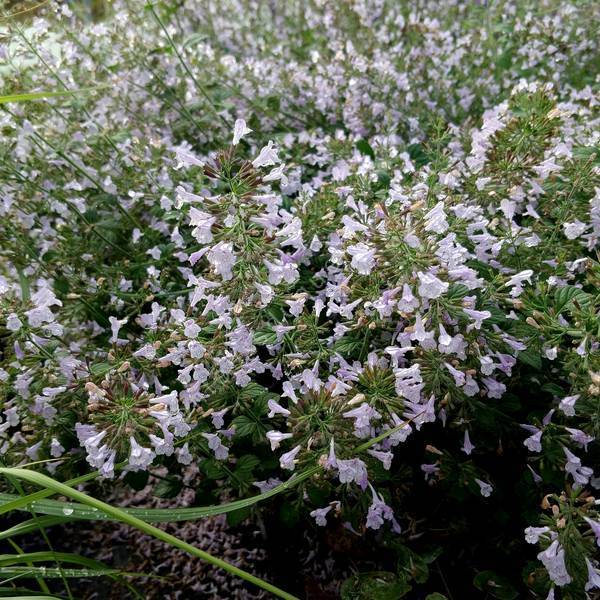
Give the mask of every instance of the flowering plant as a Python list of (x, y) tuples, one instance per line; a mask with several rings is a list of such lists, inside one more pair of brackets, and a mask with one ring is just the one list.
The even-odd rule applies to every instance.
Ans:
[[(6, 90), (59, 90), (44, 102), (4, 102), (0, 111), (0, 232), (2, 259), (0, 263), (0, 451), (4, 467), (39, 461), (35, 469), (63, 480), (95, 470), (102, 481), (142, 486), (159, 466), (169, 469), (163, 494), (177, 496), (186, 470), (195, 469), (198, 498), (243, 498), (283, 493), (288, 524), (302, 518), (316, 528), (339, 527), (398, 556), (398, 569), (379, 581), (381, 596), (369, 596), (374, 581), (358, 573), (341, 590), (345, 598), (399, 597), (428, 583), (428, 564), (454, 564), (466, 588), (498, 597), (580, 598), (599, 588), (598, 438), (600, 431), (599, 283), (600, 173), (597, 52), (587, 3), (502, 3), (489, 7), (434, 1), (413, 9), (387, 1), (338, 3), (190, 2), (178, 7), (159, 4), (140, 11), (116, 1), (103, 21), (89, 21), (65, 5), (47, 6), (43, 17), (7, 21), (1, 75)], [(481, 547), (497, 557), (514, 551), (524, 562), (497, 574), (493, 561), (476, 556)], [(462, 538), (472, 543), (459, 560), (443, 551), (463, 546)], [(488, 530), (467, 533), (477, 523)]]

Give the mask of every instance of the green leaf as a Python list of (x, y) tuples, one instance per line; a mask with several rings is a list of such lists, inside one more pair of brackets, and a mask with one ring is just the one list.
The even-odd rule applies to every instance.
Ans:
[(367, 140), (361, 139), (356, 143), (356, 147), (362, 154), (367, 155), (372, 159), (375, 159), (375, 153), (373, 149)]
[(410, 157), (413, 162), (415, 162), (415, 166), (418, 168), (426, 164), (430, 161), (429, 157), (424, 148), (421, 144), (410, 144), (407, 149)]
[(556, 309), (559, 313), (565, 310), (573, 311), (578, 305), (582, 308), (589, 306), (592, 300), (592, 296), (581, 289), (574, 286), (564, 286), (564, 287), (557, 289), (554, 295)]
[(399, 546), (398, 551), (399, 556), (398, 565), (398, 574), (409, 580), (412, 579), (421, 584), (426, 582), (429, 577), (429, 569), (426, 561), (420, 556), (404, 546)]
[(101, 377), (110, 371), (115, 366), (108, 363), (95, 363), (90, 366), (90, 372), (95, 376)]
[(261, 462), (259, 458), (253, 455), (244, 455), (237, 460), (236, 467), (233, 472), (236, 479), (244, 481), (249, 481), (252, 477), (254, 468)]
[(248, 400), (260, 398), (267, 396), (272, 395), (266, 388), (254, 382), (251, 382), (243, 388), (239, 393), (239, 397), (242, 399)]
[(254, 333), (253, 338), (253, 344), (260, 346), (275, 344), (277, 340), (277, 334), (269, 327), (257, 329)]
[(153, 491), (153, 495), (160, 498), (174, 498), (180, 493), (183, 487), (183, 483), (180, 478), (172, 476), (162, 480), (156, 485)]
[(564, 391), (561, 387), (554, 383), (545, 383), (545, 384), (541, 386), (541, 390), (547, 393), (549, 393), (555, 396), (561, 396), (566, 395)]
[(251, 510), (249, 507), (246, 507), (241, 509), (227, 513), (226, 519), (228, 525), (233, 527), (238, 525), (250, 516)]
[(149, 473), (146, 471), (139, 471), (135, 472), (131, 471), (125, 475), (124, 480), (132, 489), (136, 491), (140, 491), (147, 485), (149, 477)]
[(538, 370), (542, 370), (542, 360), (541, 355), (539, 351), (533, 348), (527, 348), (527, 349), (518, 353), (518, 360)]
[(250, 436), (250, 435), (262, 437), (262, 427), (257, 421), (245, 415), (239, 415), (232, 420), (232, 425), (235, 426), (236, 436), (243, 437)]
[(388, 572), (373, 572), (367, 573), (357, 574), (351, 577), (344, 582), (341, 588), (341, 600), (396, 600), (403, 597), (412, 589), (410, 584), (398, 578), (395, 574)]
[(425, 600), (448, 600), (446, 596), (438, 592), (433, 593), (426, 596)]
[(222, 479), (226, 474), (225, 470), (222, 463), (213, 458), (210, 458), (203, 461), (200, 466), (201, 469), (205, 474), (208, 479)]
[(299, 510), (296, 504), (291, 502), (284, 502), (280, 507), (279, 513), (279, 517), (284, 524), (288, 527), (294, 527), (298, 523), (300, 519)]
[[(10, 597), (4, 596), (4, 594), (0, 592), (0, 597), (13, 599), (14, 600), (62, 600), (60, 597), (47, 595), (24, 595), (26, 594), (16, 596), (12, 595)], [(11, 594), (15, 594), (14, 590), (11, 590)]]

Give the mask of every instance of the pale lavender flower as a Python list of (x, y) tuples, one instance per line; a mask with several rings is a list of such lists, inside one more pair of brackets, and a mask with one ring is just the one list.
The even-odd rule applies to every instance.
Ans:
[(286, 416), (286, 417), (290, 415), (290, 411), (281, 406), (278, 402), (273, 399), (269, 399), (268, 404), (269, 412), (267, 416), (272, 419), (276, 414), (280, 414)]
[(465, 454), (470, 455), (475, 448), (475, 445), (472, 444), (470, 439), (468, 430), (465, 430), (464, 434), (464, 438), (463, 445), (461, 449)]
[(490, 496), (493, 490), (493, 487), (488, 483), (479, 479), (475, 478), (475, 482), (479, 485), (481, 495), (486, 498)]
[(595, 536), (598, 547), (600, 547), (600, 522), (598, 521), (593, 520), (587, 517), (584, 517), (584, 520), (587, 522)]
[(232, 145), (237, 145), (244, 136), (252, 132), (251, 128), (248, 128), (244, 119), (237, 119), (234, 124), (234, 132), (233, 136)]
[(543, 563), (548, 573), (551, 580), (560, 587), (567, 585), (571, 582), (571, 578), (566, 569), (565, 560), (565, 552), (558, 540), (554, 540), (546, 550), (541, 552), (537, 555), (538, 559)]
[(567, 416), (575, 416), (575, 403), (580, 397), (579, 393), (575, 395), (567, 396), (560, 400), (559, 409)]
[(567, 462), (565, 465), (565, 471), (570, 474), (578, 485), (586, 485), (591, 477), (593, 476), (594, 472), (591, 468), (582, 466), (581, 459), (568, 450), (565, 446), (563, 450), (567, 458)]
[(276, 450), (279, 446), (282, 441), (293, 437), (293, 433), (284, 433), (275, 430), (271, 430), (266, 433), (266, 436), (269, 441), (271, 446), (271, 450)]
[(588, 580), (585, 585), (585, 590), (588, 591), (594, 589), (600, 589), (600, 573), (599, 571), (590, 560), (586, 556), (585, 560), (587, 568), (588, 576)]
[(295, 459), (297, 455), (301, 449), (301, 445), (298, 445), (288, 452), (284, 454), (280, 458), (280, 468), (288, 470), (295, 470)]
[(259, 154), (252, 162), (255, 169), (260, 167), (274, 165), (280, 161), (276, 149), (274, 149), (274, 141), (269, 141), (267, 145), (262, 148)]
[(375, 266), (375, 250), (362, 242), (355, 245), (349, 246), (347, 250), (349, 255), (352, 257), (351, 266), (359, 273), (363, 275), (369, 275)]
[(550, 532), (550, 528), (545, 526), (543, 527), (534, 527), (530, 526), (525, 529), (525, 540), (530, 544), (537, 544), (541, 536), (545, 534)]
[(356, 458), (347, 460), (337, 459), (338, 476), (340, 483), (349, 483), (354, 482), (358, 484), (363, 490), (366, 489), (368, 481), (366, 466), (362, 460)]
[(141, 446), (133, 436), (130, 436), (130, 452), (128, 464), (130, 469), (135, 471), (146, 469), (152, 462), (154, 460), (155, 454), (152, 450)]
[(310, 512), (310, 516), (314, 518), (318, 526), (326, 526), (327, 524), (326, 516), (331, 510), (333, 506), (327, 506), (327, 507), (316, 509)]
[(213, 451), (214, 455), (217, 460), (227, 460), (229, 453), (229, 449), (225, 446), (223, 444), (218, 434), (202, 433), (202, 435), (208, 442), (208, 447)]

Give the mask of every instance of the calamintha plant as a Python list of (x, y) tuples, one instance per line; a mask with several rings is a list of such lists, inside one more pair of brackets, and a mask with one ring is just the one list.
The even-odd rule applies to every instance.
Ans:
[[(440, 566), (451, 566), (460, 597), (573, 599), (594, 598), (600, 588), (599, 450), (600, 420), (600, 176), (597, 9), (593, 2), (397, 2), (378, 0), (283, 2), (240, 0), (139, 3), (118, 0), (89, 15), (78, 3), (46, 3), (32, 11), (14, 11), (0, 22), (0, 82), (9, 95), (0, 98), (0, 454), (6, 485), (3, 510), (29, 507), (35, 517), (16, 533), (42, 530), (75, 518), (118, 518), (160, 537), (148, 522), (236, 511), (233, 522), (266, 514), (272, 497), (286, 525), (350, 532), (356, 543), (394, 557), (386, 571), (354, 574), (338, 591), (343, 598), (453, 598)], [(86, 481), (88, 491), (139, 487), (164, 467), (169, 476), (158, 481), (161, 495), (175, 497), (186, 481), (211, 510), (124, 513), (72, 488)], [(52, 594), (30, 553), (2, 563), (11, 595), (24, 577), (35, 577)], [(57, 553), (49, 551), (58, 582), (70, 576)], [(91, 506), (85, 507), (41, 500), (54, 492)], [(100, 575), (117, 576), (105, 565), (80, 563)], [(45, 486), (34, 505), (28, 484)]]

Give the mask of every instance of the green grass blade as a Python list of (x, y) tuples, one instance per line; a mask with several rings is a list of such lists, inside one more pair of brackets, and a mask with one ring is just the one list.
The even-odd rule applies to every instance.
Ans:
[(108, 87), (108, 85), (101, 85), (99, 86), (91, 87), (74, 90), (48, 91), (33, 92), (18, 94), (12, 94), (0, 96), (0, 104), (19, 102), (23, 102), (42, 99), (66, 96), (70, 96), (78, 94), (91, 92)]
[(70, 553), (47, 551), (39, 551), (27, 553), (7, 555), (7, 554), (0, 555), (0, 567), (17, 565), (23, 563), (33, 563), (38, 562), (59, 561), (95, 569), (107, 570), (112, 568), (102, 562), (75, 554)]
[[(62, 600), (60, 597), (47, 595), (33, 595), (26, 593), (17, 596), (13, 595), (7, 596), (0, 590), (0, 597), (15, 600)], [(11, 594), (15, 594), (15, 590), (11, 590)]]
[[(0, 514), (14, 510), (26, 508), (31, 504), (37, 501), (48, 497), (54, 494), (51, 490), (45, 489), (25, 496), (9, 495), (12, 498), (4, 504), (0, 510)], [(99, 473), (97, 471), (66, 481), (65, 485), (73, 486), (90, 481), (98, 477)], [(5, 493), (3, 496), (7, 496)]]
[(0, 533), (0, 540), (8, 539), (33, 532), (38, 531), (40, 527), (50, 527), (55, 525), (62, 524), (69, 521), (68, 517), (49, 515), (47, 516), (38, 516), (37, 519), (29, 519), (1, 532)]
[[(150, 523), (160, 523), (195, 520), (215, 515), (222, 514), (249, 507), (294, 487), (320, 470), (320, 467), (312, 467), (272, 489), (252, 497), (224, 504), (201, 507), (162, 509), (122, 508), (123, 513), (136, 517)], [(16, 509), (24, 511), (29, 504), (37, 512), (48, 515), (59, 516), (72, 519), (99, 520), (116, 520), (109, 515), (98, 510), (82, 504), (52, 500), (36, 500), (32, 498), (33, 494), (21, 499), (16, 495), (5, 493), (0, 493), (0, 514)]]
[[(18, 468), (0, 468), (0, 475), (8, 477), (12, 476), (35, 485), (51, 490), (55, 493), (69, 497), (76, 501), (90, 506), (114, 518), (166, 543), (189, 553), (229, 572), (285, 600), (298, 600), (296, 597), (267, 582), (204, 551), (189, 544), (162, 530), (155, 527), (136, 517), (77, 490), (72, 489), (67, 485), (58, 482), (43, 474)], [(69, 570), (63, 570), (66, 574)]]
[(63, 577), (70, 578), (81, 578), (124, 575), (125, 574), (116, 569), (90, 569), (62, 568), (39, 566), (41, 567), (15, 566), (10, 566), (6, 567), (0, 567), (0, 577), (15, 578), (31, 577), (32, 578), (42, 577), (45, 579), (58, 579)]

